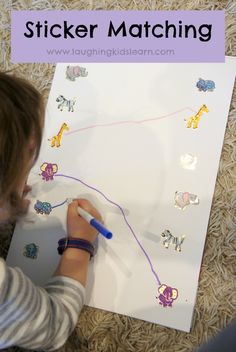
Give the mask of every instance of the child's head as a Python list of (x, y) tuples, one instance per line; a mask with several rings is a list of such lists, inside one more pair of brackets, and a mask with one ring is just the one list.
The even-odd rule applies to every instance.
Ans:
[(23, 189), (30, 169), (37, 158), (39, 153), (42, 135), (42, 131), (44, 120), (44, 106), (42, 96), (28, 81), (10, 74), (0, 72), (0, 220), (3, 212), (7, 209), (8, 213), (12, 216), (19, 213), (21, 205)]

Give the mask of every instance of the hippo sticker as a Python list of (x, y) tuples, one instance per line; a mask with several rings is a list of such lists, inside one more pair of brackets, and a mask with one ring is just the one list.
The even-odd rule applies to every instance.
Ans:
[(178, 298), (178, 290), (175, 288), (173, 288), (164, 284), (163, 284), (158, 288), (159, 297), (155, 297), (159, 299), (159, 304), (163, 306), (164, 307), (172, 307), (172, 302)]
[(34, 206), (34, 208), (37, 214), (44, 214), (49, 215), (52, 210), (52, 207), (50, 203), (46, 202), (42, 202), (38, 200), (37, 200)]
[(205, 92), (208, 91), (213, 91), (215, 89), (215, 85), (214, 81), (210, 80), (205, 80), (201, 78), (200, 77), (196, 85), (196, 86), (200, 92), (201, 91)]
[(79, 66), (67, 66), (66, 73), (66, 78), (71, 81), (75, 81), (77, 77), (86, 77), (88, 75), (88, 71), (87, 73), (86, 68)]

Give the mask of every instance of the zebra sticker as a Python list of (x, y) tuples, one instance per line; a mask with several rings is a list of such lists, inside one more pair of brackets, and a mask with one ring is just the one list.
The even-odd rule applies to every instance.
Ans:
[(58, 109), (61, 111), (63, 111), (65, 107), (68, 111), (69, 112), (74, 112), (74, 106), (76, 102), (75, 98), (71, 99), (66, 99), (63, 95), (59, 95), (56, 100), (57, 103), (58, 101)]

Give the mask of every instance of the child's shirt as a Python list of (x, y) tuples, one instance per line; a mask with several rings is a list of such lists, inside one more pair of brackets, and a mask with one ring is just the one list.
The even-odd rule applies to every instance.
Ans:
[(51, 278), (43, 288), (35, 286), (29, 278), (22, 273), (21, 269), (8, 267), (3, 259), (0, 257), (0, 349), (15, 345), (28, 349), (50, 351), (57, 349), (63, 345), (75, 327), (79, 314), (84, 303), (85, 295), (85, 288), (78, 282), (71, 278), (63, 276), (56, 276)]

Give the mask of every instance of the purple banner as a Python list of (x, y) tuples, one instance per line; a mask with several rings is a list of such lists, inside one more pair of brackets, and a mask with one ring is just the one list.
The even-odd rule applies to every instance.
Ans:
[(86, 11), (57, 11), (12, 11), (11, 36), (11, 58), (13, 62), (22, 62), (26, 63), (33, 62), (120, 62), (170, 62), (174, 63), (183, 62), (224, 62), (225, 54), (224, 11)]

